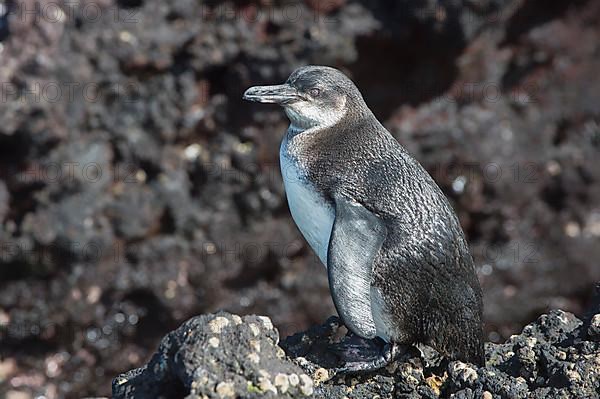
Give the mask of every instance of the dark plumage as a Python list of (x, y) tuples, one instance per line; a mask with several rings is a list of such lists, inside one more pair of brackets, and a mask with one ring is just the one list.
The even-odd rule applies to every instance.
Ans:
[[(355, 334), (370, 339), (376, 335), (395, 344), (425, 343), (451, 358), (482, 364), (484, 360), (481, 322), (482, 314), (482, 294), (465, 238), (455, 213), (440, 189), (428, 173), (393, 137), (379, 122), (366, 105), (358, 89), (344, 74), (334, 68), (309, 66), (296, 70), (284, 85), (250, 88), (245, 95), (248, 100), (281, 103), (292, 123), (282, 144), (282, 156), (299, 171), (301, 183), (314, 190), (334, 216), (333, 226), (326, 258), (334, 302), (342, 319)], [(312, 238), (303, 230), (310, 244)]]

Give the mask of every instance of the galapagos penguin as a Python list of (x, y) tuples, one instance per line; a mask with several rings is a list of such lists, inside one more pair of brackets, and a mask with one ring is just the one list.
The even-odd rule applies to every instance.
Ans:
[(290, 123), (280, 146), (280, 164), (290, 211), (300, 231), (326, 267), (332, 298), (340, 318), (352, 335), (338, 352), (344, 354), (342, 372), (370, 371), (386, 366), (398, 353), (399, 347), (419, 343), (427, 344), (445, 356), (482, 365), (484, 361), (482, 322), (482, 293), (465, 237), (455, 213), (441, 190), (430, 175), (395, 139), (375, 117), (352, 81), (336, 68), (307, 65), (294, 71), (283, 85), (250, 87), (243, 95), (245, 100), (282, 105)]

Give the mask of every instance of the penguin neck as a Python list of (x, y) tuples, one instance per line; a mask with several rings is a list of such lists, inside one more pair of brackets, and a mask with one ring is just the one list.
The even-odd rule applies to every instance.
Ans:
[(305, 134), (311, 132), (321, 131), (333, 127), (346, 119), (348, 114), (352, 116), (353, 112), (346, 107), (346, 99), (339, 110), (327, 109), (319, 109), (313, 106), (301, 106), (297, 104), (293, 104), (283, 107), (286, 115), (290, 121), (290, 125), (288, 129), (288, 133), (291, 137), (301, 134)]
[(349, 110), (341, 114), (335, 118), (329, 118), (321, 123), (315, 123), (311, 120), (303, 118), (292, 110), (285, 110), (290, 122), (284, 138), (287, 143), (298, 142), (313, 141), (322, 135), (319, 133), (330, 134), (339, 134), (348, 130), (344, 127), (363, 124), (366, 120), (371, 124), (375, 123), (379, 124), (373, 113), (366, 107), (357, 112), (356, 110)]
[(305, 133), (316, 131), (332, 125), (338, 121), (332, 121), (329, 123), (320, 123), (297, 113), (297, 112), (290, 108), (286, 108), (285, 112), (291, 122), (287, 130), (289, 139), (300, 134)]

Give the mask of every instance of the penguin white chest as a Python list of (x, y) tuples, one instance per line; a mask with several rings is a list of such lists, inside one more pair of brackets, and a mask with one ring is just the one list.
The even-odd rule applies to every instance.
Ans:
[(335, 216), (333, 207), (317, 192), (313, 184), (306, 179), (306, 175), (288, 152), (286, 139), (283, 140), (280, 151), (280, 166), (289, 207), (293, 219), (306, 240), (319, 257), (323, 265), (327, 266), (327, 252)]

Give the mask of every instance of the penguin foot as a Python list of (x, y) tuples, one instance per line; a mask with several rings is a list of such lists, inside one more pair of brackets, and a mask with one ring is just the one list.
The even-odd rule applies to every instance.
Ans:
[(381, 353), (385, 342), (379, 338), (371, 339), (364, 339), (355, 334), (349, 333), (341, 342), (328, 345), (328, 351), (335, 353), (343, 362), (363, 361), (367, 359), (376, 359)]
[(401, 349), (405, 346), (392, 343), (387, 343), (379, 338), (370, 340), (361, 338), (356, 335), (351, 335), (343, 341), (339, 343), (330, 345), (329, 349), (337, 355), (345, 364), (341, 367), (334, 369), (335, 374), (364, 373), (374, 371), (385, 367), (406, 351)]

